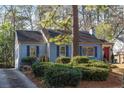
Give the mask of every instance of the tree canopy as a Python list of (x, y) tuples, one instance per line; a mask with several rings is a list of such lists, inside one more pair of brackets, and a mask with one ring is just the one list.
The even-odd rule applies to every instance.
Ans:
[[(58, 29), (63, 30), (65, 34), (55, 37), (50, 39), (50, 42), (54, 42), (57, 44), (67, 44), (71, 42), (72, 42), (72, 35), (69, 35), (65, 33), (72, 33), (73, 24), (72, 17), (73, 17), (72, 6), (66, 5), (59, 5), (51, 6), (53, 5), (41, 6), (34, 6), (32, 5), (28, 6), (22, 5), (24, 6), (20, 6), (14, 5), (16, 6), (8, 5), (1, 5), (0, 8), (0, 45), (7, 45), (6, 50), (10, 51), (9, 53), (8, 51), (8, 55), (13, 58), (14, 56), (14, 44), (15, 40), (14, 36), (15, 30), (38, 30), (43, 28), (50, 29)], [(118, 5), (79, 5), (78, 8), (77, 13), (78, 11), (78, 18), (79, 30), (82, 31), (89, 31), (93, 26), (96, 30), (96, 36), (101, 39), (105, 39), (114, 42), (115, 39), (119, 39), (117, 38), (123, 33), (124, 29), (124, 6)], [(5, 50), (0, 48), (0, 54), (2, 54), (2, 50)]]

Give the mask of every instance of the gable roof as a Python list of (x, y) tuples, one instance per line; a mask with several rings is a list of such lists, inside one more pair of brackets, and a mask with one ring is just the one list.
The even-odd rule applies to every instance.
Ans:
[(18, 30), (16, 31), (17, 35), (18, 42), (23, 43), (37, 43), (44, 42), (44, 39), (41, 33), (42, 32), (36, 31), (22, 30)]
[(111, 43), (106, 40), (102, 39), (98, 39), (102, 42), (103, 45), (113, 45), (115, 43)]
[(79, 42), (86, 42), (97, 43), (101, 43), (101, 41), (93, 35), (92, 35), (87, 31), (79, 31)]
[[(56, 29), (52, 30), (54, 29), (42, 29), (43, 32), (49, 41), (49, 38), (53, 38), (59, 35), (61, 35), (65, 33), (64, 30), (60, 30)], [(71, 36), (71, 33), (70, 32), (66, 32), (66, 34), (70, 34)]]
[[(79, 42), (84, 42), (97, 43), (103, 43), (93, 35), (92, 35), (87, 31), (79, 31)], [(63, 30), (56, 30), (48, 29), (44, 29), (46, 30), (42, 30), (45, 34), (45, 35), (49, 41), (49, 38), (53, 38), (59, 35), (62, 35), (63, 34)], [(66, 33), (71, 35), (71, 32)]]
[[(45, 42), (44, 38), (41, 32), (40, 31), (36, 31), (22, 30), (18, 30), (16, 32), (17, 34), (17, 38), (20, 43), (38, 43)], [(86, 42), (93, 43), (97, 43), (102, 44), (101, 40), (97, 39), (94, 35), (92, 35), (87, 31), (79, 31), (79, 42), (83, 42), (88, 43)], [(65, 34), (63, 32), (65, 31), (61, 30), (56, 30), (48, 29), (44, 29), (42, 30), (48, 40), (51, 38), (53, 38), (59, 35)], [(66, 33), (71, 35), (71, 32), (66, 32)]]

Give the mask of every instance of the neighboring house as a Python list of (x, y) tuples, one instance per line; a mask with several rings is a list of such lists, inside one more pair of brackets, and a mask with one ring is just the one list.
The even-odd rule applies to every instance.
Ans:
[[(40, 57), (44, 56), (48, 57), (51, 62), (55, 62), (56, 58), (60, 56), (66, 56), (71, 57), (72, 55), (72, 44), (64, 45), (59, 45), (61, 46), (54, 44), (56, 43), (50, 42), (49, 43), (49, 39), (61, 34), (62, 34), (62, 31), (57, 31), (46, 29), (39, 31), (26, 31), (18, 30), (16, 31), (15, 40), (15, 67), (18, 68), (19, 68), (22, 58), (29, 56), (33, 56)], [(96, 38), (94, 34), (91, 34), (87, 31), (79, 31), (79, 47), (77, 47), (79, 50), (79, 55), (82, 56), (87, 56), (93, 59), (102, 60), (103, 60), (103, 51), (102, 47), (103, 42), (100, 40)], [(110, 52), (109, 54), (111, 54)]]
[(122, 31), (119, 36), (120, 37), (116, 38), (115, 43), (113, 47), (114, 55), (115, 55), (115, 59), (116, 63), (122, 63), (120, 64), (124, 63), (124, 31)]
[(120, 35), (120, 37), (118, 37), (115, 41), (113, 48), (113, 51), (115, 55), (120, 52), (123, 51), (124, 51), (124, 35)]
[(115, 62), (121, 64), (123, 64), (124, 62), (124, 52), (123, 51), (121, 52), (116, 53), (115, 58)]

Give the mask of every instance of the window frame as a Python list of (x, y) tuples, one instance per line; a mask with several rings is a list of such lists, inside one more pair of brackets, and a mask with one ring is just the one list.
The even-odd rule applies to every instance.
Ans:
[[(59, 46), (59, 56), (67, 56), (66, 55), (66, 45), (63, 45)], [(64, 47), (65, 48), (65, 52), (64, 50), (65, 54), (63, 55), (61, 53), (61, 48)]]
[[(37, 52), (36, 47), (32, 46), (30, 46), (30, 54), (29, 52), (30, 57), (36, 57), (37, 53), (35, 52)], [(32, 49), (34, 49), (35, 54), (32, 55)]]
[[(85, 56), (91, 57), (95, 57), (95, 47), (93, 46), (82, 46), (82, 55)], [(93, 50), (93, 55), (91, 56), (89, 56), (87, 52), (88, 52), (88, 48), (92, 48)], [(86, 49), (85, 52), (86, 50), (86, 55), (84, 55), (84, 47)]]

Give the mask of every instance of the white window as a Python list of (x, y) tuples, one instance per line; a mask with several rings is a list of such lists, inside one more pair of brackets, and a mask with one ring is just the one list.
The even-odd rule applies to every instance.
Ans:
[(89, 56), (94, 57), (95, 55), (95, 48), (93, 47), (82, 47), (82, 53), (84, 56), (88, 56), (91, 57)]
[(30, 55), (31, 57), (35, 57), (36, 55), (36, 47), (30, 47)]
[(59, 51), (59, 56), (66, 56), (66, 46), (62, 45), (64, 46), (60, 46)]

